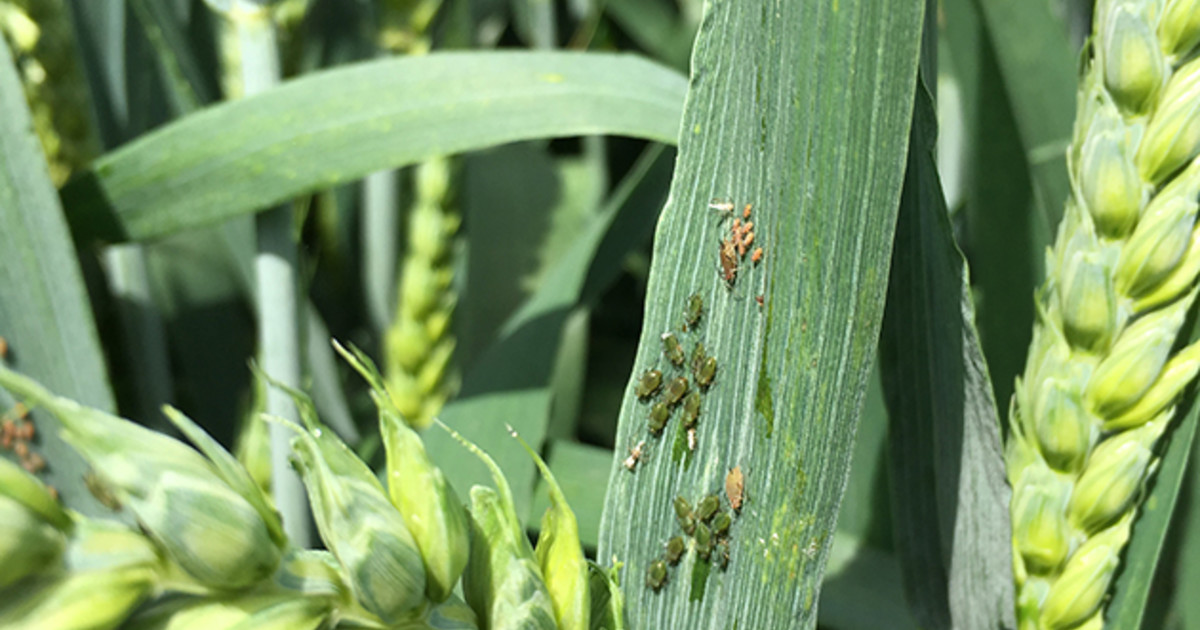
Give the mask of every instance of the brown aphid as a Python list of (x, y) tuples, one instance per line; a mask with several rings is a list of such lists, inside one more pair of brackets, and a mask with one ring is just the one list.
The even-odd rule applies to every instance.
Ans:
[(17, 440), (12, 449), (19, 459), (23, 460), (28, 457), (29, 453), (28, 443), (22, 440)]
[(755, 299), (759, 307), (763, 307), (764, 305), (764, 296), (762, 295), (758, 295)]
[(751, 259), (752, 263), (757, 265), (762, 259), (764, 255), (763, 247), (758, 247), (753, 251)]
[(21, 461), (23, 467), (30, 473), (37, 473), (44, 469), (46, 464), (45, 460), (39, 453), (30, 453), (28, 457)]
[(640, 458), (643, 454), (643, 450), (645, 443), (644, 439), (629, 450), (629, 455), (623, 462), (627, 470), (634, 471)]
[(752, 203), (747, 203), (744, 207), (742, 215), (743, 219), (749, 219), (751, 214), (752, 207)]
[(726, 238), (721, 243), (719, 254), (719, 258), (722, 276), (726, 284), (727, 288), (732, 289), (736, 280), (738, 269), (738, 257), (734, 243), (732, 238)]
[(743, 247), (748, 249), (753, 243), (755, 239), (755, 233), (751, 231), (745, 234), (740, 245)]
[(734, 511), (739, 513), (744, 499), (744, 478), (740, 466), (736, 466), (728, 472), (725, 482), (725, 487), (728, 501), (731, 507)]
[(17, 438), (32, 442), (36, 434), (34, 424), (31, 422), (27, 421), (17, 426)]
[(6, 358), (8, 350), (8, 344), (6, 340), (3, 336), (0, 336), (0, 359)]

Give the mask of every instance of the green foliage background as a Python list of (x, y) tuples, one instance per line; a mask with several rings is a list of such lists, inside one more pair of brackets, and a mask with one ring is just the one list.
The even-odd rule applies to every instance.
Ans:
[[(104, 151), (56, 192), (24, 103), (18, 72), (35, 53), (0, 49), (0, 334), (10, 343), (9, 363), (57, 393), (162, 428), (156, 407), (170, 401), (228, 443), (255, 400), (246, 363), (256, 352), (252, 213), (292, 199), (300, 209), (294, 230), (307, 297), (304, 379), (325, 418), (370, 458), (378, 445), (366, 390), (327, 350), (330, 334), (379, 355), (382, 331), (368, 313), (370, 287), (395, 286), (398, 270), (366, 264), (373, 247), (363, 214), (362, 176), (444, 154), (459, 154), (462, 237), (456, 245), (455, 367), (463, 384), (441, 418), (492, 453), (512, 481), (516, 501), (532, 533), (548, 500), (531, 463), (505, 429), (506, 422), (544, 454), (578, 515), (583, 542), (602, 564), (621, 560), (630, 627), (999, 627), (1012, 623), (1005, 485), (997, 470), (1002, 418), (1029, 341), (1033, 291), (1068, 188), (1063, 153), (1070, 136), (1079, 48), (1090, 24), (1087, 1), (800, 2), (664, 0), (449, 0), (398, 5), (434, 7), (432, 56), (384, 59), (378, 41), (386, 2), (284, 1), (280, 51), (286, 81), (263, 94), (221, 103), (231, 66), (221, 55), (222, 19), (200, 0), (60, 2), (88, 90), (88, 114)], [(1197, 420), (1189, 401), (1137, 526), (1109, 613), (1114, 627), (1200, 628), (1200, 569), (1200, 476), (1185, 467)], [(661, 360), (659, 334), (678, 328), (685, 298), (697, 290), (706, 298), (704, 321), (685, 341), (703, 340), (721, 370), (706, 399), (696, 454), (672, 454), (674, 434), (649, 439), (631, 379)], [(660, 594), (643, 587), (643, 571), (674, 531), (669, 499), (714, 491), (734, 464), (747, 472), (748, 504), (735, 524), (731, 570), (700, 579), (686, 560)], [(712, 198), (752, 204), (765, 263), (743, 268), (732, 290), (717, 272), (717, 243), (729, 224), (707, 207)], [(79, 460), (46, 429), (40, 447), (51, 464), (47, 478), (76, 510), (101, 512), (82, 485)], [(429, 450), (462, 493), (487, 477), (444, 435), (430, 432)], [(630, 447), (644, 438), (651, 447), (634, 475), (621, 465)], [(389, 211), (402, 218), (410, 190)]]

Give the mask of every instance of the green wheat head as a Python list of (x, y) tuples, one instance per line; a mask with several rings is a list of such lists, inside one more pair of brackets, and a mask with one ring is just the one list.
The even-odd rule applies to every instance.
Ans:
[(1012, 498), (1013, 543), (1020, 629), (1103, 628), (1103, 607), (1147, 479), (1157, 465), (1156, 444), (1173, 419), (1176, 399), (1200, 369), (1200, 345), (1176, 350), (1179, 331), (1196, 296), (1196, 278), (1200, 270), (1200, 232), (1196, 228), (1200, 179), (1200, 60), (1193, 55), (1200, 37), (1200, 4), (1193, 0), (1102, 0), (1097, 3), (1094, 28), (1080, 90), (1075, 133), (1068, 159), (1073, 189), (1054, 245), (1047, 255), (1047, 279), (1037, 296), (1038, 317), (1024, 375), (1018, 380), (1010, 413), (1011, 434), (1006, 455)]

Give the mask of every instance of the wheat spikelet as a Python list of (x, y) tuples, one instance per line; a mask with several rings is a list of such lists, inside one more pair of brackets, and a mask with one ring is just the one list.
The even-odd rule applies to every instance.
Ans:
[(1074, 141), (1068, 155), (1072, 189), (1053, 249), (1047, 253), (1047, 280), (1037, 296), (1038, 315), (1024, 376), (1018, 380), (1010, 412), (1011, 433), (1006, 456), (1013, 496), (1011, 505), (1018, 616), (1022, 630), (1102, 628), (1104, 604), (1147, 479), (1156, 466), (1155, 445), (1172, 421), (1175, 400), (1200, 369), (1200, 346), (1173, 352), (1183, 321), (1196, 296), (1196, 278), (1200, 268), (1200, 230), (1196, 229), (1200, 176), (1200, 59), (1192, 58), (1200, 35), (1200, 3), (1195, 0), (1102, 0), (1097, 4), (1093, 37), (1080, 90)]

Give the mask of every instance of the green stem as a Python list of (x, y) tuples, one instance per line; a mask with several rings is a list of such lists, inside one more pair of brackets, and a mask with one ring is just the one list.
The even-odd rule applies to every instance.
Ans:
[[(297, 268), (298, 252), (292, 233), (294, 214), (289, 204), (261, 212), (256, 219), (257, 253), (255, 258), (261, 367), (268, 376), (289, 387), (299, 389), (301, 378), (300, 308)], [(281, 74), (275, 28), (268, 10), (250, 2), (243, 2), (232, 14), (240, 49), (243, 93), (248, 96), (265, 91), (279, 83)], [(296, 546), (309, 548), (311, 541), (306, 495), (300, 479), (289, 463), (292, 433), (284, 426), (271, 423), (270, 428), (272, 494), (289, 539)], [(265, 413), (296, 422), (300, 419), (288, 394), (279, 388), (268, 388)]]

